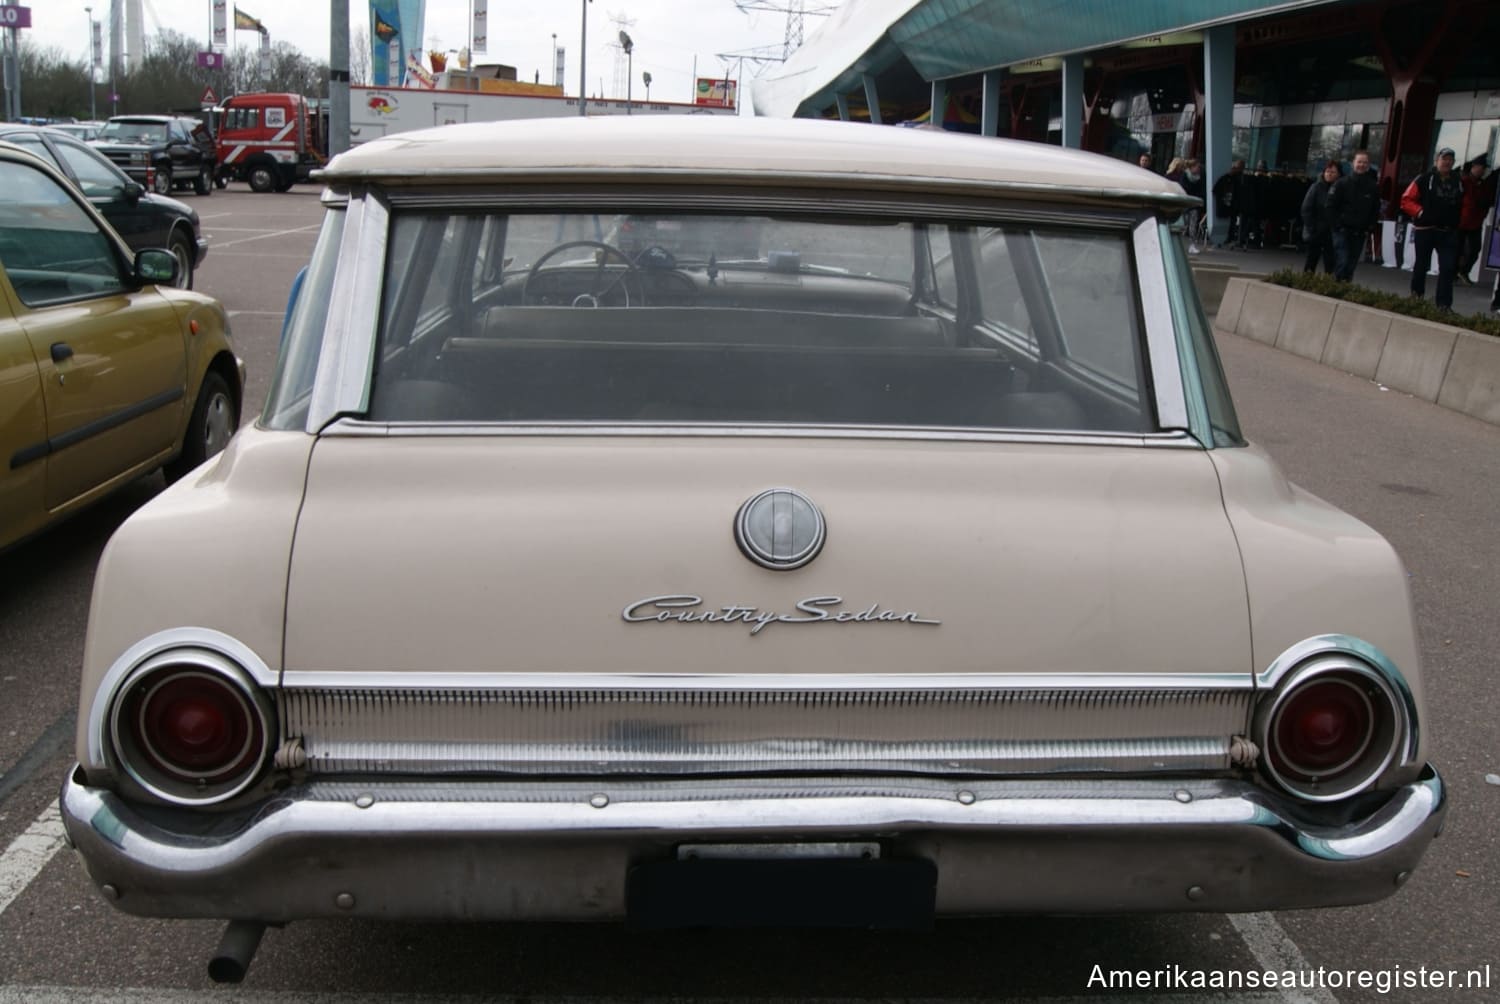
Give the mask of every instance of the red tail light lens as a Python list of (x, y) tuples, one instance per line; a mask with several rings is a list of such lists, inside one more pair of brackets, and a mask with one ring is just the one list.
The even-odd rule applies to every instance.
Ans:
[(1292, 793), (1311, 801), (1331, 801), (1363, 791), (1375, 782), (1391, 762), (1406, 726), (1398, 697), (1383, 677), (1354, 660), (1331, 659), (1302, 666), (1276, 691), (1266, 697), (1257, 716), (1257, 728), (1265, 755), (1263, 767), (1272, 780)]
[(1337, 772), (1356, 761), (1372, 740), (1374, 713), (1369, 697), (1350, 681), (1340, 678), (1312, 682), (1299, 689), (1284, 703), (1275, 725), (1273, 755), (1278, 756), (1288, 771), (1310, 779)]
[(160, 769), (187, 779), (216, 780), (243, 769), (261, 739), (258, 720), (247, 698), (226, 681), (203, 672), (164, 674), (140, 695), (135, 716), (137, 737), (143, 750)]
[(258, 689), (236, 671), (175, 662), (160, 664), (138, 675), (127, 684), (116, 703), (113, 719), (114, 749), (121, 766), (142, 786), (168, 801), (199, 804), (223, 800), (245, 789), (260, 773), (268, 758), (271, 732), (269, 709)]

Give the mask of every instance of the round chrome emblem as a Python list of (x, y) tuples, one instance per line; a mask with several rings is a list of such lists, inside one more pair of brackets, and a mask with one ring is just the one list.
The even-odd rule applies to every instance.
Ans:
[(737, 542), (746, 555), (759, 564), (774, 570), (794, 569), (811, 561), (819, 552), (825, 540), (826, 528), (822, 514), (807, 497), (792, 489), (776, 488), (759, 493), (743, 504), (735, 518), (735, 534)]

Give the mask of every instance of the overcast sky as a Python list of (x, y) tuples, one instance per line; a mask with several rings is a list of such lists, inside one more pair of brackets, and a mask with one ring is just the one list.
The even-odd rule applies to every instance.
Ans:
[[(771, 46), (778, 54), (785, 38), (786, 14), (767, 11), (742, 13), (732, 0), (599, 0), (588, 4), (588, 89), (591, 97), (603, 86), (606, 97), (625, 96), (612, 94), (619, 17), (635, 21), (626, 28), (634, 43), (632, 94), (644, 98), (640, 73), (648, 70), (654, 77), (650, 95), (657, 100), (691, 101), (695, 59), (698, 76), (723, 76), (725, 63), (717, 56)], [(582, 0), (544, 4), (531, 0), (489, 0), (488, 52), (475, 60), (516, 66), (520, 79), (552, 83), (552, 39), (566, 50), (566, 92), (577, 94), (579, 34)], [(289, 41), (310, 56), (328, 59), (330, 4), (321, 0), (230, 0), (265, 24), (272, 42)], [(21, 33), (40, 46), (53, 48), (81, 61), (87, 58), (85, 1), (81, 0), (29, 0), (34, 27)], [(164, 27), (209, 43), (211, 0), (144, 0), (146, 36)], [(460, 49), (469, 43), (468, 0), (426, 0), (425, 42), (429, 49)], [(367, 0), (348, 0), (353, 25), (368, 28)], [(108, 49), (108, 0), (94, 0), (92, 18), (103, 22)], [(231, 32), (234, 44), (249, 49), (259, 44), (254, 32)], [(810, 36), (824, 18), (808, 16), (805, 33)], [(747, 59), (743, 76), (746, 89), (756, 70)]]

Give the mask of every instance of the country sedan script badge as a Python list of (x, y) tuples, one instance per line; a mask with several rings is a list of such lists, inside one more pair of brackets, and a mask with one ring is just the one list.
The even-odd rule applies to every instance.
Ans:
[(836, 596), (811, 597), (798, 601), (793, 613), (769, 611), (746, 605), (726, 605), (716, 608), (701, 609), (704, 603), (703, 597), (687, 594), (673, 594), (642, 599), (627, 606), (622, 612), (623, 619), (630, 623), (656, 622), (749, 624), (753, 636), (772, 623), (801, 624), (828, 623), (901, 623), (939, 625), (942, 621), (923, 617), (918, 612), (900, 612), (884, 608), (878, 602), (862, 609), (843, 609), (844, 598)]

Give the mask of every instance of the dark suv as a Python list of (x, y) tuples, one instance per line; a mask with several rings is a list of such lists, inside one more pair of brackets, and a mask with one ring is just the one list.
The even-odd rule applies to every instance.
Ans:
[(203, 123), (193, 118), (161, 115), (123, 115), (113, 117), (104, 124), (93, 144), (131, 177), (159, 194), (168, 195), (175, 185), (191, 182), (197, 195), (208, 195), (212, 193), (215, 162), (215, 146), (211, 133)]

